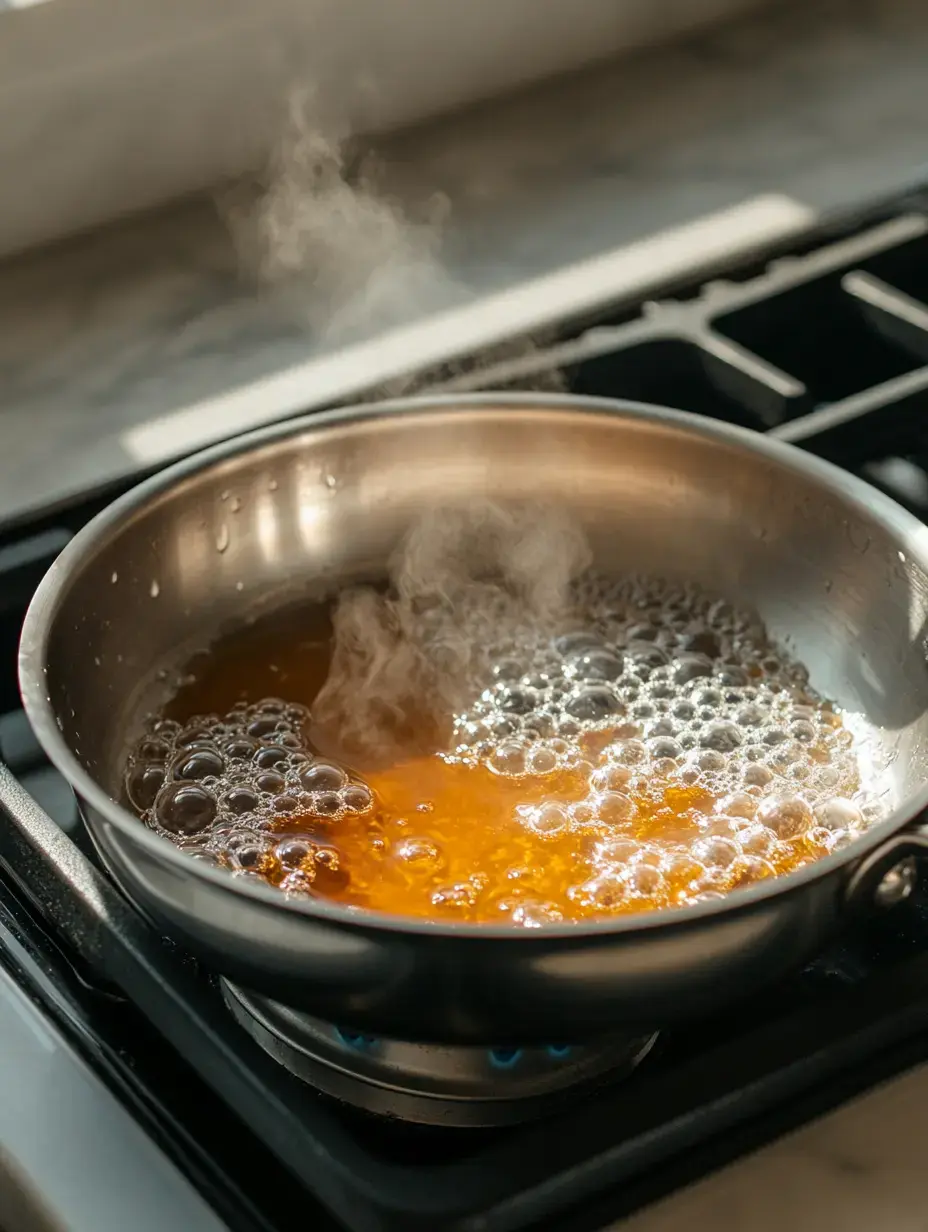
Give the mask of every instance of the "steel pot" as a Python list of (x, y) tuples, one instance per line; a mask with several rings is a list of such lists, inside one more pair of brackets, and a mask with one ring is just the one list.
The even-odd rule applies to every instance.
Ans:
[[(46, 575), (30, 607), (21, 640), (20, 677), (26, 711), (47, 754), (73, 785), (100, 856), (122, 889), (157, 926), (240, 985), (325, 1019), (401, 1039), (457, 1042), (582, 1040), (620, 1029), (667, 1025), (739, 996), (806, 961), (853, 913), (894, 903), (912, 888), (912, 857), (928, 845), (917, 823), (928, 803), (928, 675), (924, 647), (928, 617), (928, 528), (866, 484), (798, 450), (736, 428), (667, 410), (581, 398), (487, 395), (402, 402), (314, 416), (241, 438), (170, 468), (111, 505), (73, 540)], [(192, 861), (117, 804), (126, 737), (140, 713), (139, 683), (183, 645), (196, 645), (220, 627), (295, 594), (377, 573), (412, 519), (442, 504), (479, 499), (537, 499), (540, 493), (584, 522), (601, 566), (689, 580), (757, 607), (770, 631), (808, 665), (816, 689), (863, 717), (891, 799), (890, 815), (848, 848), (784, 878), (681, 910), (524, 932), (500, 926), (415, 921), (353, 911), (325, 901), (289, 901), (272, 889)]]

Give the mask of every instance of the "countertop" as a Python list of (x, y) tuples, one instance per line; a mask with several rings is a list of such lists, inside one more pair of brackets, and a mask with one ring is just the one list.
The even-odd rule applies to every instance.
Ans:
[(925, 1232), (928, 1227), (928, 1190), (924, 1145), (928, 1129), (928, 1067), (920, 1067), (750, 1156), (618, 1224), (624, 1232), (788, 1232)]
[[(928, 167), (928, 12), (922, 0), (809, 0), (472, 111), (389, 143), (376, 151), (388, 171), (378, 177), (377, 200), (390, 199), (395, 217), (431, 221), (423, 227), (397, 225), (376, 209), (363, 245), (355, 244), (355, 227), (370, 224), (371, 211), (335, 191), (324, 231), (330, 249), (343, 256), (320, 276), (312, 243), (303, 272), (282, 286), (255, 288), (214, 202), (199, 199), (5, 264), (0, 270), (0, 521), (135, 472), (131, 431), (197, 403), (221, 426), (226, 401), (250, 389), (265, 418), (274, 414), (275, 386), (261, 383), (295, 370), (288, 397), (303, 396), (298, 365), (353, 338), (424, 318), (443, 305), (481, 300), (606, 251), (620, 251), (651, 236), (772, 192), (811, 215), (890, 192)], [(319, 237), (319, 214), (297, 211), (297, 229)], [(451, 210), (440, 224), (425, 206), (440, 192)], [(374, 278), (386, 250), (391, 254), (386, 276)], [(304, 381), (307, 403), (313, 396), (312, 373)], [(508, 324), (517, 333), (521, 323), (515, 309)]]

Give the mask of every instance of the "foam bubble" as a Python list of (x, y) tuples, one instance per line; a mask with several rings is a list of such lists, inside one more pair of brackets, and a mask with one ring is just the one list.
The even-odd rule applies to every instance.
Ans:
[(125, 773), (126, 798), (150, 826), (199, 858), (210, 858), (240, 873), (258, 873), (280, 883), (298, 870), (300, 878), (290, 877), (285, 890), (305, 892), (315, 877), (318, 849), (308, 837), (287, 835), (274, 847), (266, 833), (297, 820), (303, 828), (347, 814), (362, 815), (372, 811), (374, 798), (367, 784), (353, 778), (341, 767), (313, 757), (304, 734), (310, 716), (305, 707), (273, 698), (236, 707), (224, 715), (196, 716), (184, 724), (162, 718), (136, 743)]
[[(517, 653), (522, 685), (531, 678), (532, 690), (520, 692), (516, 706), (508, 695), (490, 690), (481, 698), (480, 713), (486, 729), (492, 730), (493, 714), (504, 713), (515, 721), (503, 741), (474, 741), (470, 735), (470, 712), (461, 713), (456, 724), (457, 755), (529, 784), (537, 773), (533, 757), (543, 727), (549, 747), (558, 747), (560, 764), (586, 764), (586, 794), (563, 811), (567, 826), (578, 831), (598, 822), (620, 831), (648, 824), (637, 801), (643, 796), (654, 801), (678, 789), (691, 792), (685, 824), (704, 836), (683, 840), (679, 826), (666, 822), (662, 858), (681, 858), (675, 873), (663, 877), (661, 895), (673, 883), (678, 902), (729, 890), (798, 865), (797, 841), (822, 852), (826, 845), (820, 834), (853, 835), (866, 823), (856, 799), (861, 783), (852, 738), (833, 709), (809, 690), (805, 668), (771, 645), (755, 616), (687, 590), (675, 591), (659, 583), (635, 581), (614, 587), (585, 583), (586, 624), (541, 643), (528, 638)], [(600, 911), (626, 909), (631, 890), (615, 873), (616, 848), (600, 844), (590, 867), (608, 864), (608, 875), (578, 883), (577, 896)], [(552, 647), (561, 663), (561, 676), (540, 664)], [(837, 796), (839, 786), (853, 799)]]

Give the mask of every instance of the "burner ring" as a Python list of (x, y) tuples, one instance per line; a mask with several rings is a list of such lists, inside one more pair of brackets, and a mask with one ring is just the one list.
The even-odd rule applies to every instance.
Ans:
[(388, 1040), (340, 1028), (223, 981), (222, 996), (237, 1021), (266, 1052), (297, 1077), (326, 1094), (373, 1113), (426, 1124), (465, 1127), (484, 1127), (516, 1123), (539, 1117), (596, 1082), (625, 1075), (647, 1055), (657, 1038), (656, 1034), (615, 1036), (591, 1045), (575, 1046), (560, 1042), (535, 1047), (461, 1047)]

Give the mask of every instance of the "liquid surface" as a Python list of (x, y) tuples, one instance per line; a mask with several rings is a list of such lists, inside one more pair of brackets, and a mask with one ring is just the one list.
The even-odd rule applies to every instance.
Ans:
[(569, 616), (546, 628), (506, 629), (481, 658), (467, 706), (448, 718), (441, 749), (373, 769), (339, 763), (314, 748), (311, 708), (330, 666), (331, 630), (325, 613), (291, 613), (250, 629), (193, 662), (174, 700), (133, 749), (126, 773), (127, 799), (146, 822), (195, 857), (230, 867), (238, 876), (262, 878), (292, 895), (312, 895), (399, 915), (533, 927), (685, 905), (792, 871), (854, 840), (882, 811), (862, 783), (854, 741), (835, 709), (810, 689), (804, 669), (772, 646), (756, 617), (704, 596), (648, 583), (610, 585), (590, 580), (577, 590)]

